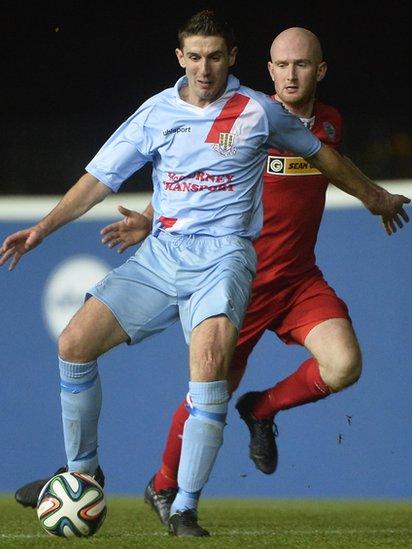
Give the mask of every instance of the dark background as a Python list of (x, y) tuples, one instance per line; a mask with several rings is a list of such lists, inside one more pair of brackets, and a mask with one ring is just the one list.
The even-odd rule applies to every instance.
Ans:
[[(26, 2), (2, 2), (1, 19), (1, 137), (0, 194), (61, 194), (83, 173), (84, 167), (112, 132), (148, 97), (172, 85), (182, 73), (174, 54), (178, 27), (193, 13), (207, 7), (217, 8), (234, 27), (240, 52), (234, 73), (244, 84), (268, 93), (273, 90), (266, 68), (270, 43), (277, 33), (291, 26), (304, 26), (317, 34), (323, 43), (325, 60), (329, 63), (328, 75), (319, 88), (319, 98), (340, 108), (345, 120), (345, 152), (370, 176), (377, 180), (411, 178), (412, 146), (410, 79), (412, 52), (410, 3), (405, 1), (371, 2), (316, 1), (306, 2), (175, 2), (83, 1)], [(146, 168), (123, 185), (123, 191), (140, 190), (150, 189), (150, 168)]]

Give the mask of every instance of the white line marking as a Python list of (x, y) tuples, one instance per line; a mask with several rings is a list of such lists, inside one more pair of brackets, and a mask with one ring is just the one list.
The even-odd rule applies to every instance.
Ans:
[[(306, 536), (323, 534), (328, 535), (369, 534), (367, 535), (398, 534), (403, 534), (412, 533), (412, 529), (408, 528), (388, 529), (343, 529), (332, 529), (282, 530), (254, 530), (248, 531), (240, 529), (232, 529), (215, 533), (212, 532), (213, 537), (234, 536), (274, 536), (287, 535)], [(148, 533), (136, 532), (124, 533), (114, 533), (98, 535), (102, 540), (111, 538), (148, 537), (148, 538), (168, 536), (168, 532), (156, 532)], [(51, 539), (47, 534), (38, 533), (40, 534), (0, 534), (0, 539), (35, 539), (40, 538)]]

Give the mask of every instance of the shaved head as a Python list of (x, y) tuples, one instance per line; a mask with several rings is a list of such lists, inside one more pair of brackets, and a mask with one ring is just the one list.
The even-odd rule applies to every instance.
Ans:
[(270, 53), (272, 61), (277, 58), (280, 53), (286, 49), (290, 49), (292, 43), (303, 52), (306, 52), (307, 57), (315, 63), (318, 64), (322, 62), (323, 56), (321, 45), (317, 36), (309, 30), (301, 27), (293, 27), (285, 30), (276, 36), (271, 46)]
[(268, 69), (275, 86), (276, 99), (280, 101), (292, 112), (302, 117), (309, 116), (313, 109), (317, 84), (324, 78), (328, 66), (323, 60), (322, 48), (318, 37), (312, 32), (307, 29), (299, 27), (292, 27), (283, 31), (275, 37), (270, 50), (271, 59), (268, 63)]

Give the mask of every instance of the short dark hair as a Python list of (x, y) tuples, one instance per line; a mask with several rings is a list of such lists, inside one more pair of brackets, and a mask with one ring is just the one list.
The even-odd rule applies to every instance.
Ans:
[(219, 36), (224, 39), (229, 53), (235, 45), (235, 38), (234, 31), (222, 17), (218, 15), (212, 10), (203, 10), (190, 17), (183, 26), (179, 29), (178, 34), (179, 45), (180, 49), (183, 49), (184, 41), (187, 37), (196, 35), (205, 36)]

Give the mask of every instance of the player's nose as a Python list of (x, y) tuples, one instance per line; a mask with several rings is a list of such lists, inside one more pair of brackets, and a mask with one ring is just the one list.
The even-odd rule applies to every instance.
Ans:
[(206, 59), (202, 59), (200, 62), (200, 67), (199, 67), (201, 75), (208, 75), (210, 72), (210, 62)]
[(292, 64), (288, 66), (287, 71), (287, 79), (290, 80), (295, 80), (296, 78), (296, 67)]

